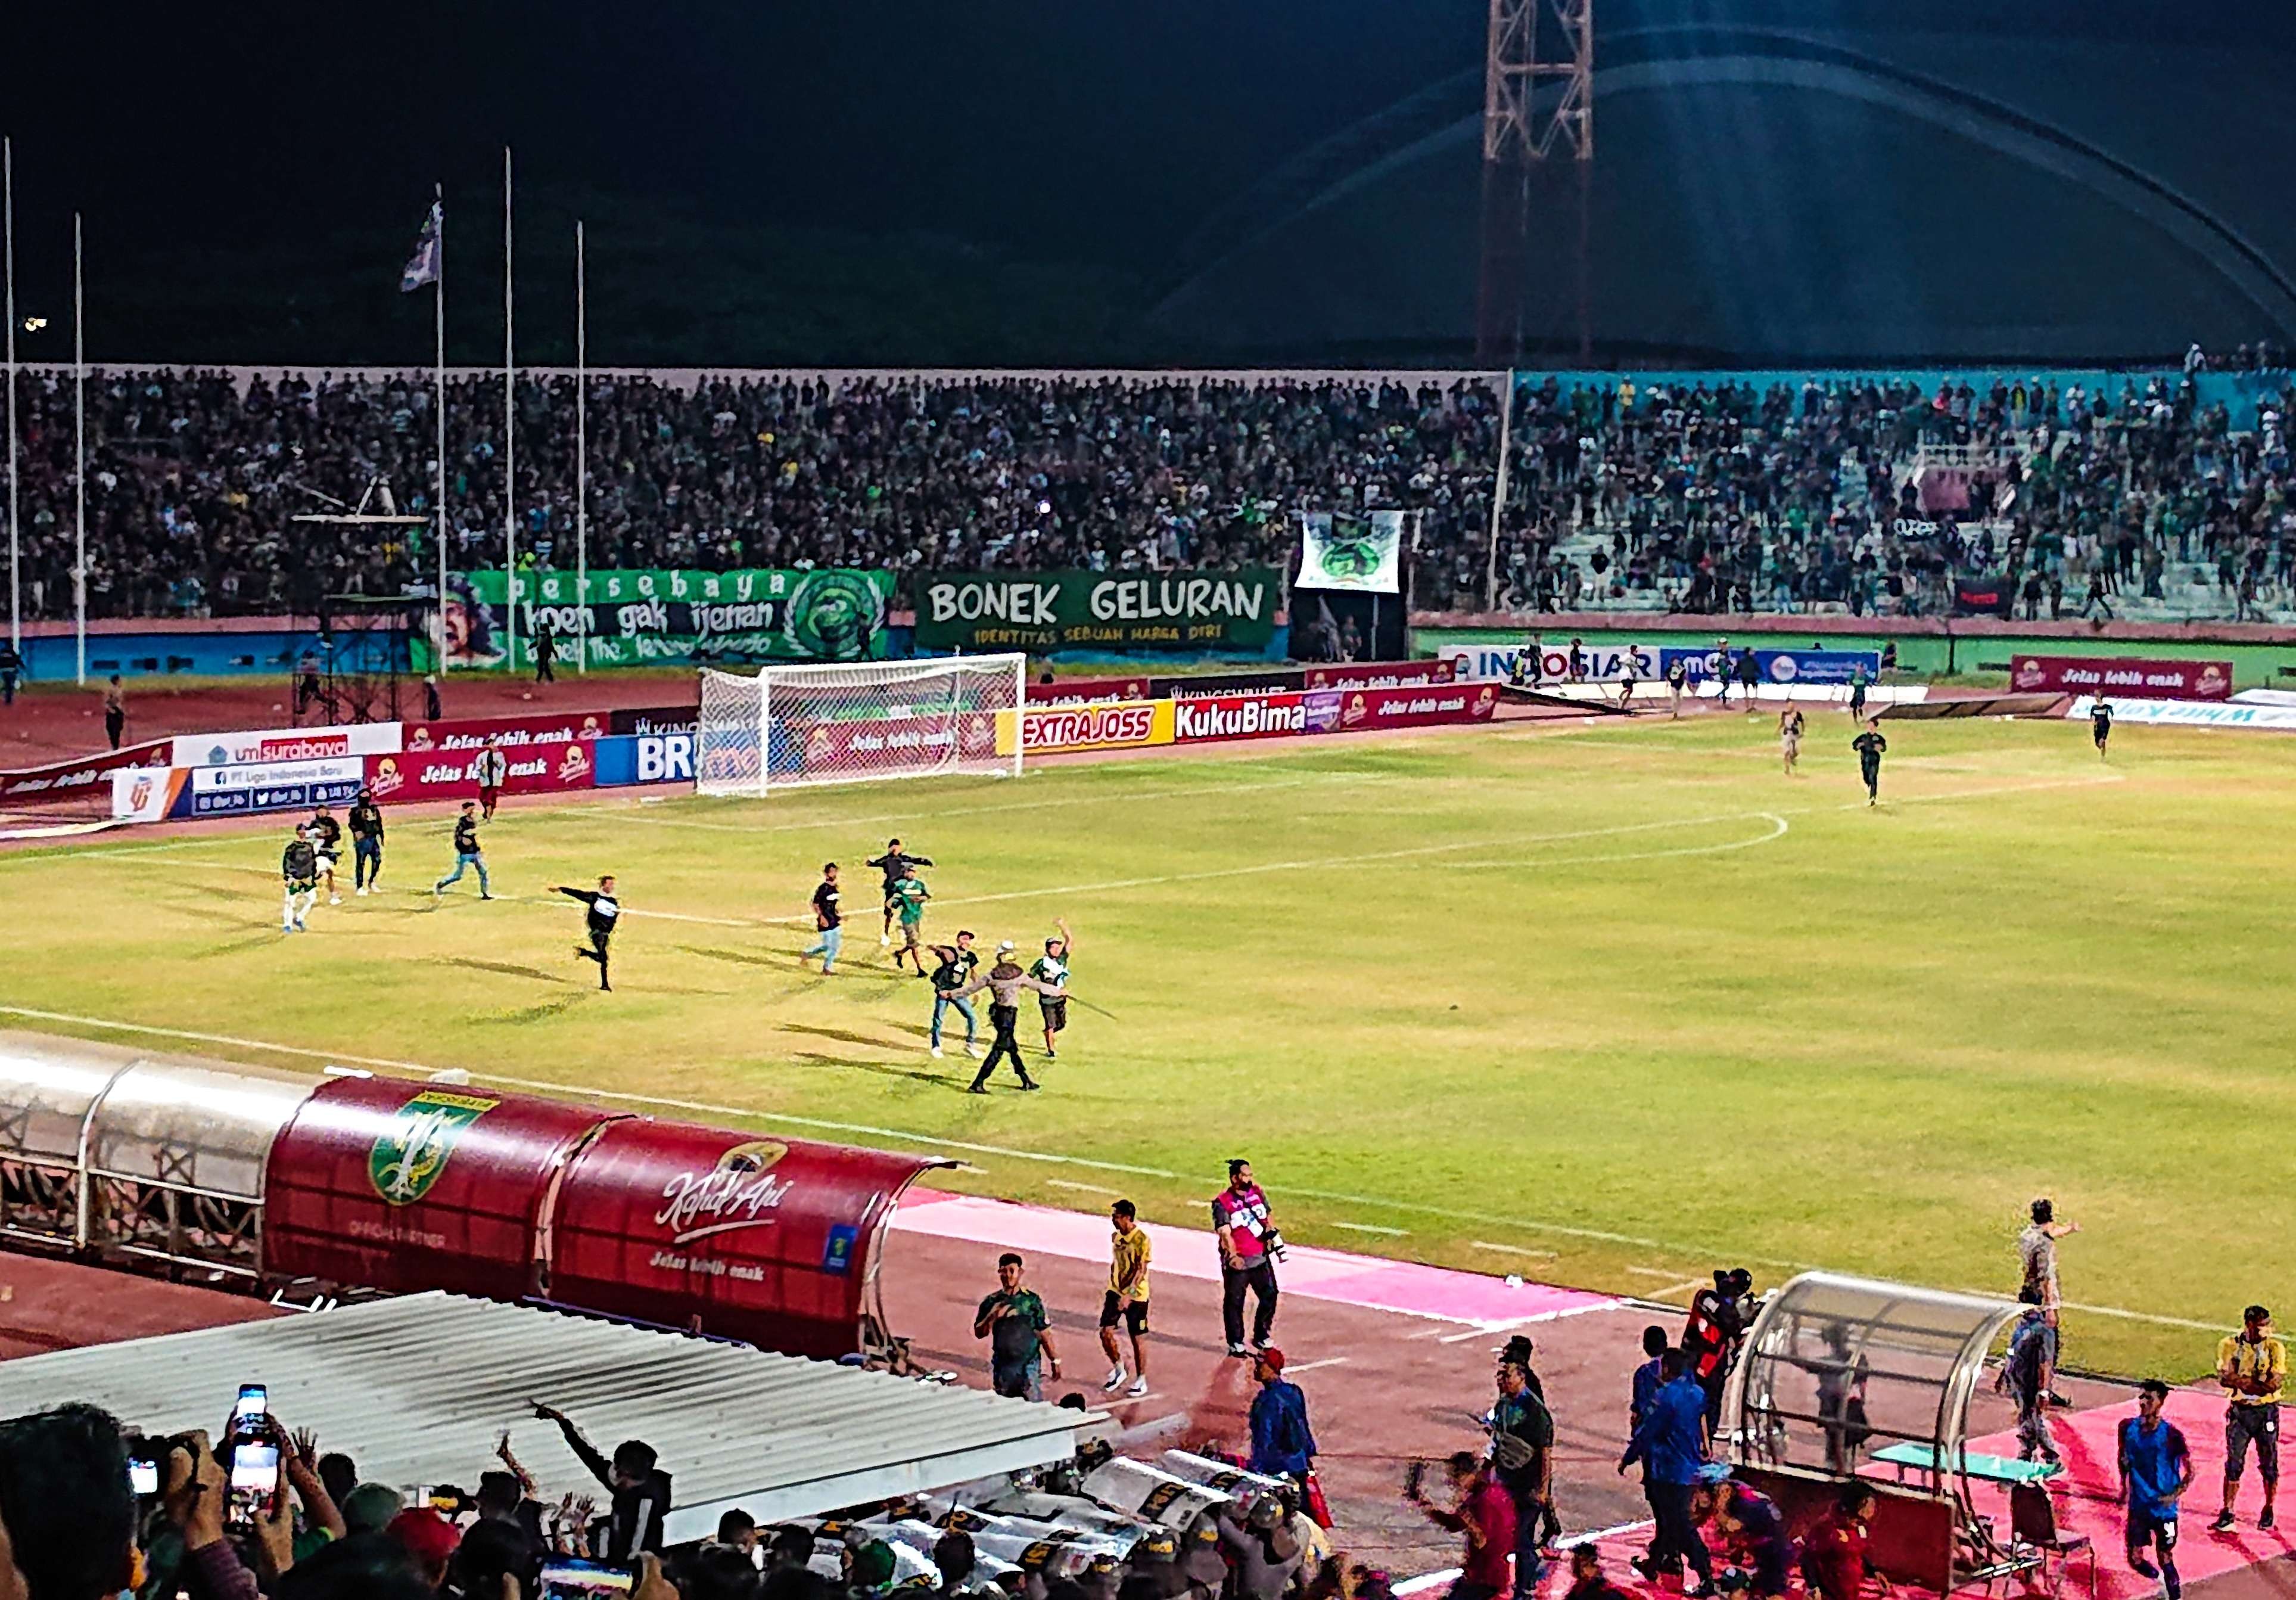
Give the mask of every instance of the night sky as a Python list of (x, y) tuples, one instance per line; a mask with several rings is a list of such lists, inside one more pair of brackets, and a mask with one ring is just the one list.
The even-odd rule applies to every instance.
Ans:
[[(1485, 16), (1480, 0), (1095, 4), (619, 5), (566, 0), (557, 4), (19, 5), (0, 44), (0, 124), (16, 141), (20, 300), (64, 320), (71, 209), (87, 211), (94, 355), (215, 357), (238, 340), (251, 357), (407, 358), (427, 349), (427, 322), (380, 294), (410, 244), (434, 179), (448, 185), (451, 262), (473, 296), (500, 295), (480, 253), (498, 250), (500, 145), (518, 149), (522, 295), (530, 249), (542, 304), (558, 293), (571, 215), (593, 217), (593, 248), (631, 321), (674, 330), (676, 302), (725, 293), (684, 257), (738, 279), (745, 241), (801, 239), (799, 254), (863, 250), (875, 262), (926, 261), (938, 279), (971, 256), (1046, 269), (1093, 308), (1152, 294), (1178, 242), (1218, 205), (1303, 146), (1480, 60)], [(2014, 49), (2020, 36), (2163, 28), (2229, 42), (2296, 34), (2287, 4), (2215, 5), (2173, 18), (2151, 0), (2054, 0), (2004, 12), (1999, 2), (1603, 0), (1602, 26), (1690, 20), (1966, 30), (1972, 49)], [(53, 332), (27, 341), (26, 357), (69, 355)]]

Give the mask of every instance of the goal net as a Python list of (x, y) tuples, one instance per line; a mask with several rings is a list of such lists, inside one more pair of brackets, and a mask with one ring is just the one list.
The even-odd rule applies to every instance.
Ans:
[(751, 677), (706, 669), (701, 674), (700, 713), (694, 759), (697, 792), (707, 795), (762, 795), (778, 788), (956, 774), (1018, 775), (1021, 769), (1019, 711), (1025, 694), (1026, 657), (1016, 654), (820, 666), (766, 667)]

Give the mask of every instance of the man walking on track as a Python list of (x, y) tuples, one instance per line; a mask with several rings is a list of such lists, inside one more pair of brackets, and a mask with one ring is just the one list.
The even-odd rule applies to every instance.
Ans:
[(2243, 1331), (2219, 1342), (2216, 1378), (2228, 1394), (2226, 1432), (2226, 1456), (2221, 1511), (2212, 1525), (2213, 1531), (2229, 1531), (2234, 1525), (2234, 1502), (2250, 1446), (2254, 1446), (2264, 1497), (2257, 1528), (2267, 1531), (2274, 1529), (2277, 1476), (2277, 1425), (2287, 1362), (2285, 1345), (2271, 1330), (2270, 1312), (2259, 1304), (2245, 1308)]
[(1685, 1560), (1700, 1581), (1693, 1594), (1702, 1597), (1715, 1594), (1710, 1553), (1691, 1516), (1692, 1490), (1704, 1465), (1705, 1391), (1689, 1374), (1681, 1350), (1669, 1349), (1660, 1358), (1661, 1383), (1617, 1467), (1621, 1475), (1638, 1460), (1647, 1463), (1645, 1491), (1656, 1518), (1652, 1554), (1629, 1564), (1655, 1585), (1661, 1574), (1678, 1578)]
[(970, 1093), (987, 1094), (988, 1080), (1000, 1062), (1009, 1059), (1023, 1090), (1031, 1092), (1041, 1087), (1028, 1075), (1017, 1045), (1018, 995), (1024, 989), (1042, 994), (1052, 992), (1046, 984), (1027, 975), (1013, 959), (1014, 945), (1009, 940), (999, 942), (995, 964), (983, 974), (947, 997), (962, 1000), (984, 989), (991, 990), (990, 1018), (996, 1039), (970, 1087)]
[(600, 876), (596, 891), (587, 891), (566, 886), (554, 886), (556, 892), (584, 903), (587, 908), (586, 928), (591, 948), (576, 947), (575, 953), (581, 958), (594, 960), (599, 965), (600, 990), (611, 992), (611, 987), (609, 978), (610, 941), (617, 925), (620, 909), (615, 890), (616, 879), (611, 874)]
[(480, 752), (474, 763), (474, 769), (484, 820), (491, 821), (496, 812), (500, 791), (506, 780), (508, 768), (507, 758), (500, 747), (498, 735), (489, 735), (486, 745)]
[[(2180, 1499), (2194, 1476), (2189, 1450), (2182, 1432), (2161, 1414), (2169, 1390), (2157, 1378), (2141, 1385), (2138, 1416), (2123, 1420), (2119, 1428), (2118, 1467), (2121, 1497), (2126, 1506), (2125, 1547), (2129, 1567), (2147, 1579), (2161, 1578), (2168, 1600), (2181, 1600), (2181, 1579), (2174, 1561)], [(2158, 1567), (2147, 1559), (2148, 1548), (2159, 1555)]]
[(535, 681), (537, 685), (554, 684), (554, 663), (556, 653), (556, 636), (554, 625), (546, 621), (536, 631), (532, 644), (536, 672)]
[(1513, 1592), (1518, 1600), (1533, 1600), (1542, 1571), (1540, 1549), (1546, 1525), (1552, 1519), (1552, 1456), (1554, 1441), (1554, 1420), (1542, 1398), (1535, 1391), (1529, 1365), (1529, 1340), (1510, 1341), (1496, 1370), (1497, 1398), (1491, 1414), (1490, 1458), (1498, 1480), (1513, 1499), (1516, 1529)]
[(817, 956), (822, 960), (822, 976), (831, 975), (841, 948), (841, 914), (837, 865), (832, 861), (823, 866), (821, 881), (811, 897), (811, 906), (816, 922), (817, 939), (800, 952), (800, 962)]
[(103, 696), (104, 724), (111, 749), (115, 751), (120, 749), (127, 715), (125, 693), (120, 675), (113, 672), (110, 677)]
[(1869, 792), (1869, 807), (1878, 804), (1878, 784), (1882, 757), (1887, 749), (1887, 740), (1880, 732), (1877, 718), (1868, 718), (1865, 730), (1854, 739), (1852, 747), (1859, 758), (1861, 777)]
[[(1229, 1357), (1241, 1358), (1267, 1346), (1273, 1331), (1279, 1293), (1274, 1263), (1283, 1255), (1283, 1241), (1271, 1221), (1267, 1198), (1254, 1181), (1250, 1161), (1236, 1157), (1228, 1163), (1229, 1183), (1210, 1204), (1222, 1262), (1224, 1331)], [(1250, 1348), (1245, 1344), (1242, 1312), (1247, 1289), (1257, 1300)]]
[(1149, 1392), (1145, 1344), (1149, 1301), (1150, 1239), (1138, 1223), (1134, 1202), (1120, 1198), (1110, 1208), (1112, 1226), (1111, 1276), (1100, 1318), (1100, 1339), (1111, 1365), (1102, 1389), (1111, 1394), (1124, 1386), (1127, 1375), (1119, 1335), (1119, 1324), (1128, 1333), (1133, 1359), (1133, 1380), (1128, 1392), (1131, 1398), (1142, 1398)]
[(2052, 1200), (2044, 1196), (2030, 1202), (2029, 1225), (2018, 1237), (2021, 1275), (2021, 1291), (2033, 1291), (2044, 1310), (2048, 1334), (2044, 1345), (2043, 1403), (2062, 1407), (2069, 1403), (2054, 1392), (2054, 1378), (2062, 1347), (2061, 1292), (2057, 1272), (2056, 1240), (2079, 1231), (2078, 1223), (2056, 1221)]
[(476, 802), (463, 801), (454, 829), (454, 847), (457, 857), (454, 872), (434, 883), (434, 898), (442, 895), (445, 889), (462, 880), (466, 868), (474, 868), (478, 874), (481, 900), (492, 899), (488, 874), (478, 834), (479, 819), (475, 815)]
[(992, 1388), (1001, 1397), (1040, 1400), (1039, 1360), (1055, 1379), (1061, 1377), (1061, 1368), (1043, 1301), (1033, 1290), (1023, 1287), (1024, 1260), (1018, 1253), (1007, 1252), (999, 1257), (997, 1270), (999, 1287), (980, 1303), (974, 1325), (975, 1337), (990, 1339)]

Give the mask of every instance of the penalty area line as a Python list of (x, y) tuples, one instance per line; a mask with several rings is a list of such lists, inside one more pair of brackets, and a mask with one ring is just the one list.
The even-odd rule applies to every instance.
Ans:
[[(1182, 1183), (1213, 1182), (1214, 1174), (1186, 1172), (741, 1106), (461, 1069), (477, 1081), (569, 1096), (735, 1117), (979, 1155)], [(1631, 1245), (1668, 1254), (1734, 1259), (1754, 1265), (1798, 1271), (1820, 1270), (1816, 1264), (1745, 1254), (1734, 1248), (1671, 1243), (1612, 1231), (1534, 1219), (1511, 1218), (1389, 1198), (1287, 1186), (1285, 1193), (1300, 1198), (1496, 1227)], [(252, 1038), (0, 1004), (0, 1015), (113, 1031), (261, 1051), (314, 1061), (404, 1071), (426, 1078), (450, 1070), (414, 1062), (363, 1056)], [(2186, 1329), (2213, 1330), (2217, 1325), (2120, 1308), (2069, 1302), (2069, 1307), (2089, 1313)]]

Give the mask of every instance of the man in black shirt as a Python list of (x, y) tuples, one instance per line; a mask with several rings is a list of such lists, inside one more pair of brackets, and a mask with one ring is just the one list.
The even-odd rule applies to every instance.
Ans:
[(810, 898), (818, 936), (816, 941), (800, 952), (800, 962), (817, 956), (822, 960), (822, 976), (831, 975), (841, 948), (841, 912), (837, 865), (833, 862), (824, 864), (822, 880)]
[(1867, 720), (1866, 730), (1853, 740), (1853, 748), (1858, 754), (1862, 778), (1869, 792), (1869, 806), (1878, 803), (1878, 783), (1882, 756), (1887, 748), (1887, 741), (1879, 730), (1878, 718)]
[(2107, 700), (2101, 694), (2094, 698), (2091, 713), (2093, 739), (2101, 759), (2105, 758), (2108, 741), (2112, 723), (2113, 711)]
[(474, 867), (478, 873), (481, 900), (492, 899), (488, 874), (479, 840), (475, 802), (464, 801), (454, 828), (454, 847), (457, 857), (454, 873), (434, 883), (434, 897), (443, 895), (444, 889), (460, 881), (466, 867)]
[(363, 787), (347, 816), (353, 843), (355, 860), (355, 883), (357, 895), (363, 897), (378, 886), (385, 831), (381, 814), (371, 791)]
[(898, 910), (897, 888), (909, 867), (933, 866), (932, 858), (904, 853), (899, 838), (889, 839), (886, 853), (870, 860), (865, 865), (882, 870), (883, 883), (883, 926), (881, 934), (881, 946), (890, 946), (892, 923)]
[(335, 881), (335, 871), (339, 859), (342, 827), (332, 813), (330, 806), (323, 802), (316, 807), (314, 816), (305, 826), (304, 831), (315, 851), (318, 871), (324, 882), (330, 905), (340, 905), (340, 898)]
[(305, 917), (316, 898), (316, 855), (304, 831), (299, 827), (283, 851), (282, 870), (284, 890), (282, 932), (306, 931)]
[(660, 1554), (664, 1545), (663, 1522), (671, 1502), (671, 1479), (658, 1469), (656, 1450), (641, 1441), (628, 1440), (618, 1446), (610, 1462), (560, 1409), (537, 1403), (536, 1416), (556, 1424), (569, 1446), (599, 1482), (611, 1492), (611, 1510), (596, 1553), (598, 1560), (619, 1564), (630, 1563), (642, 1550)]
[(536, 632), (532, 644), (537, 684), (554, 684), (554, 662), (556, 652), (556, 637), (554, 626), (545, 621)]
[(931, 978), (935, 994), (930, 1034), (930, 1050), (935, 1059), (942, 1058), (942, 1023), (946, 1011), (955, 1008), (968, 1025), (965, 1047), (969, 1054), (979, 1057), (977, 1014), (971, 1002), (955, 994), (970, 984), (980, 959), (972, 946), (975, 934), (968, 929), (958, 932), (953, 946), (928, 946), (938, 964)]
[(15, 698), (19, 677), (22, 669), (22, 657), (14, 646), (4, 641), (0, 641), (0, 704), (12, 705)]
[(601, 875), (596, 891), (587, 891), (566, 886), (554, 886), (554, 891), (585, 904), (587, 908), (586, 925), (591, 948), (575, 947), (577, 956), (595, 961), (600, 968), (600, 989), (611, 993), (609, 976), (610, 941), (617, 925), (620, 909), (615, 890), (616, 879), (611, 874)]

